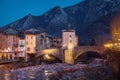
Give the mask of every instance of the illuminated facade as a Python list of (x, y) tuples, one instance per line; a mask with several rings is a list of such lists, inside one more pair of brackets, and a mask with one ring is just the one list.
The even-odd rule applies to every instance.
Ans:
[(2, 44), (1, 45), (3, 46), (2, 50), (6, 52), (14, 52), (18, 51), (18, 44), (19, 40), (18, 33), (20, 33), (16, 30), (11, 28), (6, 29), (3, 33), (2, 38)]
[(19, 39), (18, 34), (19, 32), (16, 30), (12, 28), (9, 28), (5, 30), (0, 33), (0, 38), (1, 36), (0, 43), (0, 60), (13, 60), (15, 57), (15, 52), (19, 51), (18, 50), (18, 43)]
[(115, 16), (111, 22), (110, 27), (111, 25), (111, 32), (112, 38), (113, 40), (117, 40), (120, 41), (120, 21), (119, 23), (120, 19), (120, 14), (119, 14)]
[(67, 50), (63, 51), (65, 52), (64, 57), (65, 61), (64, 59), (65, 63), (72, 64), (74, 63), (73, 53), (74, 49), (78, 44), (78, 39), (75, 33), (75, 30), (62, 30), (62, 47)]
[(25, 39), (19, 39), (19, 46), (18, 51), (25, 51)]
[(0, 33), (0, 51), (4, 50), (5, 48), (5, 36), (1, 31)]
[[(2, 39), (0, 39), (0, 48), (0, 52), (2, 49)], [(2, 37), (2, 32), (0, 32), (0, 38)]]
[(75, 48), (78, 44), (78, 39), (75, 33), (75, 30), (62, 30), (62, 47), (65, 48), (70, 49), (74, 49), (74, 46)]
[(112, 39), (110, 40), (106, 43), (105, 44), (104, 46), (105, 48), (114, 49), (120, 50), (120, 14), (119, 14), (115, 16), (111, 22), (110, 26), (111, 28), (111, 33)]
[(25, 40), (26, 44), (25, 45), (26, 49), (26, 53), (33, 54), (37, 53), (41, 50), (45, 48), (45, 32), (39, 30), (33, 29), (28, 29), (30, 30), (26, 30), (25, 33)]

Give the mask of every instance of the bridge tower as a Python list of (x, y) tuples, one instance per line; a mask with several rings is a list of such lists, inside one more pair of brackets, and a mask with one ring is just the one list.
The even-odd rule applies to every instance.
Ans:
[(69, 30), (71, 29), (67, 30), (62, 30), (62, 48), (65, 49), (64, 56), (64, 62), (66, 63), (73, 64), (74, 62), (73, 53), (74, 47), (76, 47), (78, 43), (77, 37), (75, 33), (75, 30)]

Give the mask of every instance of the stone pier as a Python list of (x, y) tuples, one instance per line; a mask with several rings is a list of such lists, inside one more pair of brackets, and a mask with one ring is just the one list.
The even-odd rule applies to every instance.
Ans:
[(72, 64), (74, 64), (73, 51), (74, 50), (65, 50), (65, 63)]

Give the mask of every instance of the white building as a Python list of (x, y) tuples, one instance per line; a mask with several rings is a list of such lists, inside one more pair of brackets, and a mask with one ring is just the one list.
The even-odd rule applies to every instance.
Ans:
[(62, 47), (65, 48), (70, 49), (74, 49), (74, 46), (75, 48), (78, 44), (78, 39), (75, 33), (75, 30), (62, 30)]
[(21, 57), (25, 57), (25, 43), (26, 43), (24, 38), (20, 38), (19, 41), (18, 46), (19, 46), (18, 48), (19, 54), (16, 56)]

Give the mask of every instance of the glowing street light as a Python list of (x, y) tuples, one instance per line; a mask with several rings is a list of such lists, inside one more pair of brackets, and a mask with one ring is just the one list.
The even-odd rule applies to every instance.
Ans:
[(49, 57), (48, 54), (45, 54), (45, 57), (48, 58)]
[(45, 54), (45, 59), (48, 60), (50, 59), (50, 56), (47, 54)]
[(107, 48), (112, 48), (113, 46), (113, 44), (111, 43), (107, 43), (109, 44), (105, 44), (104, 47)]

